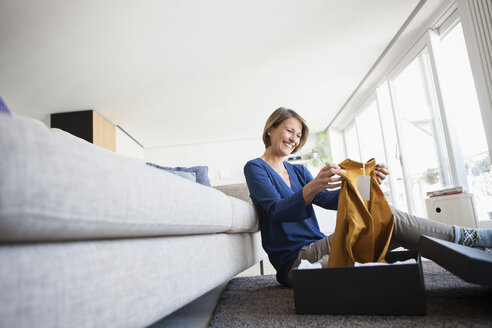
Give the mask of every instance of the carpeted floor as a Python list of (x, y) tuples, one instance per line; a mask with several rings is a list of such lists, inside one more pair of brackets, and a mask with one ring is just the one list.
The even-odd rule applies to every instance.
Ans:
[(274, 275), (235, 278), (231, 280), (220, 298), (211, 323), (209, 327), (345, 327), (419, 327), (423, 326), (436, 327), (492, 327), (492, 289), (468, 283), (455, 276), (431, 261), (425, 260), (423, 264), (426, 294), (426, 316), (384, 316), (332, 315), (296, 315), (292, 289), (283, 287), (276, 282)]

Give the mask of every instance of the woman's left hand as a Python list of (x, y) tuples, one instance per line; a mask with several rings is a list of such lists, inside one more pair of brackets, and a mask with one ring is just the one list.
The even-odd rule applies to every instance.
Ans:
[(377, 164), (374, 173), (375, 171), (376, 178), (379, 184), (381, 184), (386, 178), (390, 173), (388, 166), (385, 164)]

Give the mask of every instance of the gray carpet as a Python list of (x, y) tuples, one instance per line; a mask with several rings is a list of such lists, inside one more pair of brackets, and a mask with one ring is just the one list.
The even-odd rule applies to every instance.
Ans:
[(465, 282), (431, 261), (423, 261), (423, 266), (426, 294), (426, 316), (374, 316), (344, 315), (296, 315), (292, 289), (283, 287), (276, 282), (274, 275), (235, 278), (230, 281), (220, 299), (209, 327), (355, 327), (419, 327), (423, 326), (436, 327), (492, 327), (492, 289)]

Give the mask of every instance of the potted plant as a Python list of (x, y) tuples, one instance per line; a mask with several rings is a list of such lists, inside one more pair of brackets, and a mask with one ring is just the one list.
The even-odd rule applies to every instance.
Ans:
[(318, 167), (318, 165), (324, 166), (331, 162), (332, 160), (330, 155), (329, 155), (325, 145), (326, 134), (322, 132), (320, 132), (317, 136), (316, 144), (311, 153), (310, 156), (313, 167)]
[(439, 170), (436, 168), (428, 168), (426, 172), (423, 177), (424, 180), (427, 184), (432, 185), (438, 182), (439, 180)]

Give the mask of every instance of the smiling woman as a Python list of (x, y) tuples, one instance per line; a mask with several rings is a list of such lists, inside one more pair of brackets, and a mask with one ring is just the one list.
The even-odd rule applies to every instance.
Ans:
[(288, 285), (287, 276), (291, 266), (297, 255), (298, 250), (306, 244), (311, 244), (326, 237), (321, 233), (311, 202), (328, 209), (337, 209), (338, 191), (326, 190), (339, 187), (341, 178), (335, 174), (342, 173), (337, 164), (327, 165), (314, 180), (306, 167), (283, 162), (283, 158), (297, 151), (305, 144), (309, 131), (305, 120), (299, 115), (295, 111), (281, 107), (272, 113), (266, 122), (263, 133), (263, 140), (266, 149), (262, 157), (249, 161), (245, 166), (244, 171), (252, 199), (259, 213), (263, 245), (269, 256), (271, 262), (277, 270), (277, 281)]
[[(347, 172), (336, 164), (326, 164), (314, 178), (305, 166), (282, 161), (285, 157), (300, 149), (307, 138), (308, 130), (304, 119), (291, 109), (279, 108), (271, 114), (266, 123), (263, 132), (263, 139), (266, 149), (261, 157), (248, 161), (243, 168), (251, 199), (258, 212), (263, 247), (276, 270), (278, 282), (285, 285), (292, 285), (291, 270), (299, 265), (302, 259), (312, 262), (320, 261), (326, 266), (334, 235), (325, 236), (320, 230), (313, 204), (327, 209), (338, 210), (340, 187), (342, 183), (342, 175)], [(422, 234), (445, 240), (458, 242), (473, 247), (477, 239), (484, 237), (483, 232), (443, 224), (402, 212), (391, 206), (391, 224), (392, 230), (389, 250), (399, 247), (416, 248)], [(375, 183), (381, 183), (389, 173), (387, 165), (373, 163)], [(341, 220), (350, 220), (344, 213), (359, 210), (347, 202), (347, 195), (342, 196)], [(339, 233), (334, 241), (346, 238)], [(490, 236), (492, 246), (492, 229)], [(342, 234), (350, 235), (341, 230)]]

